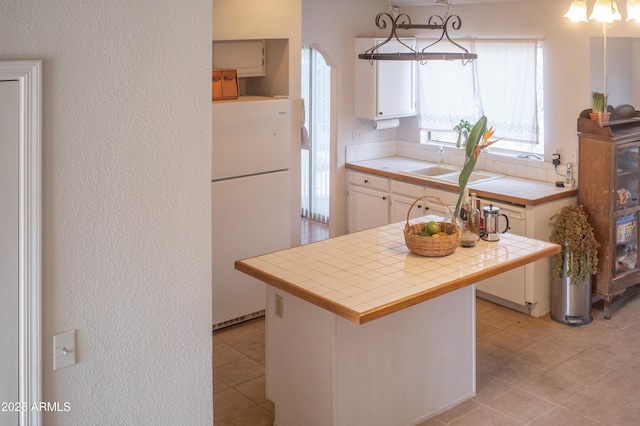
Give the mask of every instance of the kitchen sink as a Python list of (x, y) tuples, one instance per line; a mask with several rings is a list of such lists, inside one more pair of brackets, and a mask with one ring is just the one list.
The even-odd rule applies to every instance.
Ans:
[[(470, 176), (468, 182), (475, 182), (489, 180), (498, 178), (504, 176), (502, 175), (485, 172), (479, 172), (473, 171)], [(435, 176), (436, 179), (449, 181), (457, 183), (458, 181), (460, 172), (453, 172), (455, 173), (444, 174)]]
[(453, 173), (453, 172), (457, 172), (461, 170), (454, 167), (438, 166), (429, 166), (427, 167), (423, 167), (421, 168), (404, 171), (404, 173), (425, 176), (435, 176)]
[[(408, 174), (423, 177), (430, 179), (449, 182), (457, 184), (461, 170), (454, 167), (440, 166), (429, 166), (410, 170), (405, 170), (400, 173)], [(502, 177), (504, 175), (482, 171), (473, 171), (470, 176), (468, 182), (478, 182), (490, 180)]]

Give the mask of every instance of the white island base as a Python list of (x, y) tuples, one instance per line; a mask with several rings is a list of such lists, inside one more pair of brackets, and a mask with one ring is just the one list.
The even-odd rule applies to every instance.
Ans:
[[(475, 285), (470, 285), (364, 324), (358, 325), (344, 318), (272, 286), (267, 286), (267, 397), (275, 403), (275, 426), (337, 426), (414, 425), (475, 396)], [(283, 316), (275, 315), (276, 295), (283, 298)]]

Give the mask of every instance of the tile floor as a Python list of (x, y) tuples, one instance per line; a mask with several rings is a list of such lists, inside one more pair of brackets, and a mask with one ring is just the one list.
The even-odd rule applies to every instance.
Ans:
[[(563, 425), (631, 425), (640, 425), (640, 286), (636, 286), (614, 302), (612, 320), (604, 320), (601, 305), (596, 304), (593, 310), (594, 322), (580, 327), (570, 327), (554, 322), (548, 317), (536, 319), (477, 298), (477, 396), (425, 422), (422, 426), (443, 425)], [(213, 332), (213, 354), (214, 414), (216, 426), (252, 426), (273, 425), (275, 407), (265, 396), (265, 318), (256, 319)], [(327, 226), (314, 221), (302, 220), (302, 243), (328, 238)]]
[[(601, 306), (595, 305), (593, 311), (594, 321), (588, 325), (571, 327), (556, 323), (548, 317), (536, 319), (477, 298), (477, 396), (421, 424), (425, 426), (440, 425), (563, 425), (640, 425), (640, 290), (637, 285), (613, 303), (611, 320), (604, 320)], [(216, 426), (245, 425), (249, 426), (272, 425), (275, 407), (265, 396), (264, 372), (265, 356), (264, 317), (213, 332), (214, 415)]]

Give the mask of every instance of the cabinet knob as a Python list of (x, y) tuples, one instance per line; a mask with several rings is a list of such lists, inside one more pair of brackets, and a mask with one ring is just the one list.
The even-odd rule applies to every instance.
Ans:
[(417, 205), (417, 208), (420, 209), (422, 208), (422, 205), (418, 204), (420, 205)]
[(370, 180), (366, 179), (365, 178), (364, 183), (369, 183), (369, 181)]
[(387, 200), (387, 196), (383, 196), (382, 198), (383, 200)]

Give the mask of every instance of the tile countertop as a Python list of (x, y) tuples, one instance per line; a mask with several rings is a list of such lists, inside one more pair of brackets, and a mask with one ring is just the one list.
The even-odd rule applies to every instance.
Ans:
[[(442, 257), (423, 257), (412, 254), (405, 245), (403, 231), (404, 223), (400, 222), (347, 235), (235, 262), (235, 268), (264, 282), (345, 318), (357, 324), (365, 323), (534, 261), (550, 256), (561, 251), (559, 245), (507, 233), (500, 235), (500, 241), (488, 242), (481, 240), (472, 248), (458, 247), (453, 254)], [(442, 220), (438, 216), (426, 215), (419, 221)]]
[[(470, 182), (467, 186), (481, 198), (487, 198), (514, 204), (529, 206), (537, 205), (560, 199), (577, 195), (578, 188), (559, 188), (554, 185), (556, 184), (508, 176), (479, 183)], [(457, 185), (400, 173), (401, 170), (422, 167), (435, 164), (402, 157), (387, 157), (378, 159), (347, 163), (345, 168), (373, 174), (415, 184), (429, 186), (434, 188), (458, 192), (459, 188)]]

